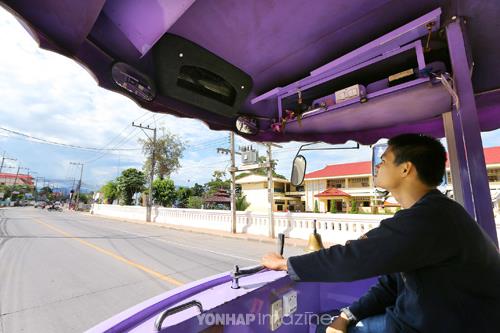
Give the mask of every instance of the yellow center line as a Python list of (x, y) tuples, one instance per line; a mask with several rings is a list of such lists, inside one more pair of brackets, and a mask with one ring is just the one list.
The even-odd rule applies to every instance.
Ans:
[(110, 251), (93, 244), (89, 242), (74, 236), (58, 228), (48, 224), (39, 219), (35, 218), (34, 217), (34, 221), (45, 226), (50, 229), (69, 238), (77, 241), (99, 252), (109, 256), (130, 266), (134, 267), (147, 273), (161, 280), (168, 282), (177, 286), (183, 285), (183, 283), (177, 280), (167, 276), (155, 271), (135, 262), (125, 258)]

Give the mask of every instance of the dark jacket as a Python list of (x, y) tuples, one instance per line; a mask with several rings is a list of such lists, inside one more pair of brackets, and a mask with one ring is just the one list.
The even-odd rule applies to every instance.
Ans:
[(309, 254), (288, 258), (290, 276), (299, 281), (326, 281), (331, 282), (350, 281), (382, 275), (375, 286), (349, 307), (358, 320), (386, 312), (387, 332), (445, 333), (450, 332), (500, 332), (500, 254), (493, 243), (460, 204), (434, 190), (428, 193), (410, 208), (399, 211), (391, 218), (383, 220), (377, 228), (371, 230), (360, 239), (351, 241), (344, 246), (338, 245)]

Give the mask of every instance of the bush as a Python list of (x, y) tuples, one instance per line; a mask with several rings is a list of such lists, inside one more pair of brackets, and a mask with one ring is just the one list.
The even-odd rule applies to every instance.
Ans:
[(330, 205), (330, 213), (336, 213), (338, 212), (336, 206), (336, 201), (332, 201)]
[(198, 196), (190, 196), (187, 201), (187, 208), (200, 209), (202, 208), (203, 202), (202, 198)]
[(153, 182), (153, 197), (155, 202), (165, 207), (170, 207), (175, 202), (176, 198), (176, 193), (175, 186), (173, 180), (166, 178), (168, 179), (155, 179)]
[(318, 202), (316, 199), (314, 206), (314, 213), (319, 213), (319, 207)]
[(351, 201), (350, 213), (356, 214), (358, 213), (358, 209), (356, 201), (354, 199), (352, 200)]
[(246, 200), (246, 195), (238, 195), (236, 198), (236, 210), (239, 211), (245, 211), (250, 205)]

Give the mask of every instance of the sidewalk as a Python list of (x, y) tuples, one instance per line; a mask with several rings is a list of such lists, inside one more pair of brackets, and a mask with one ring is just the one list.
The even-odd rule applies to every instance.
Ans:
[[(118, 221), (139, 224), (170, 229), (174, 230), (204, 234), (218, 237), (238, 239), (275, 244), (277, 240), (267, 236), (239, 233), (235, 234), (225, 231), (216, 230), (201, 228), (190, 228), (162, 223), (150, 222), (145, 222), (140, 220), (128, 219), (107, 216), (103, 215), (93, 214), (86, 212), (75, 212), (89, 217), (102, 218)], [(301, 248), (305, 248), (308, 244), (307, 240), (291, 238), (286, 238), (285, 242), (286, 246), (292, 246)], [(335, 245), (333, 243), (323, 242), (325, 248)]]

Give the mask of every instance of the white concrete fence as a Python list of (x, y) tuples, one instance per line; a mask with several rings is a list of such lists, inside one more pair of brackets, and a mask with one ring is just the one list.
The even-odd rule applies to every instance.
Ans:
[[(317, 230), (321, 235), (324, 242), (339, 244), (344, 244), (347, 240), (356, 239), (363, 234), (379, 225), (380, 221), (390, 215), (347, 214), (313, 213), (290, 213), (274, 212), (275, 234), (284, 233), (287, 237), (307, 240), (313, 229), (313, 221), (317, 219)], [(231, 212), (226, 210), (209, 210), (154, 207), (152, 213), (153, 222), (176, 226), (227, 231), (231, 231)], [(268, 214), (249, 212), (237, 212), (237, 232), (258, 235), (268, 235)], [(139, 206), (126, 206), (94, 204), (91, 212), (98, 215), (144, 221), (146, 220), (146, 208)]]

